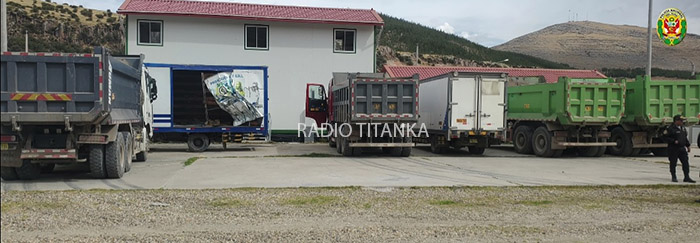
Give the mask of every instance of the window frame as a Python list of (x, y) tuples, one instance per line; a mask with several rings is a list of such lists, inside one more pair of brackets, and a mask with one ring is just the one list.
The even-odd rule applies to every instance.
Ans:
[[(333, 51), (334, 53), (349, 54), (356, 54), (357, 52), (357, 29), (341, 28), (334, 28), (333, 30), (332, 45)], [(351, 51), (340, 50), (336, 50), (335, 45), (336, 35), (338, 31), (348, 32), (352, 32), (354, 33), (353, 38), (353, 50)], [(345, 46), (345, 43), (343, 43), (343, 46)], [(342, 40), (345, 41), (345, 40), (346, 39)]]
[[(137, 19), (136, 29), (137, 31), (137, 40), (136, 38), (137, 45), (142, 46), (161, 46), (161, 48), (164, 44), (164, 22), (163, 20), (141, 19)], [(145, 43), (141, 42), (141, 23), (144, 23), (142, 22), (153, 23), (159, 23), (161, 28), (160, 31), (161, 31), (160, 36), (160, 43)], [(149, 30), (149, 35), (150, 33), (150, 28)]]
[[(243, 46), (245, 50), (267, 51), (269, 51), (270, 47), (270, 29), (269, 25), (255, 24), (244, 24), (244, 41)], [(248, 47), (248, 29), (249, 27), (260, 28), (265, 28), (266, 32), (266, 48), (254, 47)], [(257, 45), (257, 35), (256, 37), (256, 47)], [(256, 28), (256, 35), (258, 33)]]

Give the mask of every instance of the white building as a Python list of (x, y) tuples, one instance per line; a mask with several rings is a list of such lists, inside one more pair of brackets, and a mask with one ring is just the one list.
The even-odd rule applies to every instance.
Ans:
[[(179, 92), (196, 87), (201, 79), (195, 79), (193, 74), (183, 71), (223, 70), (232, 66), (268, 66), (268, 97), (269, 127), (273, 134), (296, 133), (297, 123), (303, 120), (305, 105), (305, 91), (307, 83), (327, 83), (333, 72), (373, 72), (375, 68), (375, 31), (383, 25), (383, 19), (373, 10), (324, 8), (247, 4), (238, 3), (171, 0), (126, 0), (117, 12), (126, 16), (127, 26), (126, 53), (132, 55), (145, 54), (151, 75), (158, 81), (159, 97), (155, 103), (154, 114), (161, 121), (155, 125), (166, 128), (178, 127), (172, 122), (178, 119), (177, 114), (180, 105), (184, 106), (188, 102), (176, 104), (173, 97), (180, 97)], [(176, 76), (188, 74), (193, 86), (171, 85), (184, 77)]]

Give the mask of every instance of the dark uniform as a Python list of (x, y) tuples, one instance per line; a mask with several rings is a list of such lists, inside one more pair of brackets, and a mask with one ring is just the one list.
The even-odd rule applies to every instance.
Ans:
[(677, 162), (680, 158), (682, 165), (682, 167), (686, 181), (690, 179), (689, 172), (689, 162), (688, 153), (686, 147), (690, 147), (690, 142), (688, 138), (688, 134), (686, 128), (683, 126), (677, 126), (676, 124), (672, 124), (667, 128), (666, 132), (666, 140), (668, 144), (668, 153), (670, 164), (670, 173), (675, 181), (676, 175), (676, 170)]

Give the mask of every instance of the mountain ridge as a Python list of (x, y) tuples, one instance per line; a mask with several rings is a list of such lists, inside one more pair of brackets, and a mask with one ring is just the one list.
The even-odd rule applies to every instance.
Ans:
[[(493, 47), (493, 49), (504, 51), (510, 51), (537, 57), (547, 57), (550, 61), (565, 63), (575, 68), (590, 69), (630, 69), (646, 67), (647, 59), (647, 28), (630, 25), (614, 25), (590, 21), (578, 21), (555, 24), (513, 39), (500, 45)], [(666, 46), (655, 36), (652, 41), (653, 67), (670, 70), (679, 70), (690, 71), (692, 67), (690, 61), (700, 65), (700, 36), (693, 34), (688, 34), (682, 43), (674, 47)]]

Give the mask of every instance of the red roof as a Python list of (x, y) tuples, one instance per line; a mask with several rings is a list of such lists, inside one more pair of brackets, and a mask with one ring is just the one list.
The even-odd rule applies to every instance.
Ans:
[(194, 1), (177, 0), (126, 0), (119, 8), (117, 12), (123, 14), (176, 15), (211, 17), (218, 17), (249, 20), (294, 22), (313, 23), (348, 24), (379, 25), (383, 25), (383, 19), (373, 10), (334, 8), (326, 8), (291, 6), (253, 4), (226, 2)]
[(384, 68), (387, 73), (392, 77), (408, 77), (418, 73), (420, 79), (426, 79), (455, 71), (468, 72), (482, 72), (505, 73), (513, 77), (523, 77), (544, 76), (548, 83), (553, 83), (558, 81), (558, 78), (564, 76), (572, 78), (606, 78), (606, 76), (595, 70), (578, 70), (556, 69), (517, 68), (474, 67), (455, 67), (417, 66), (393, 66), (385, 65)]

